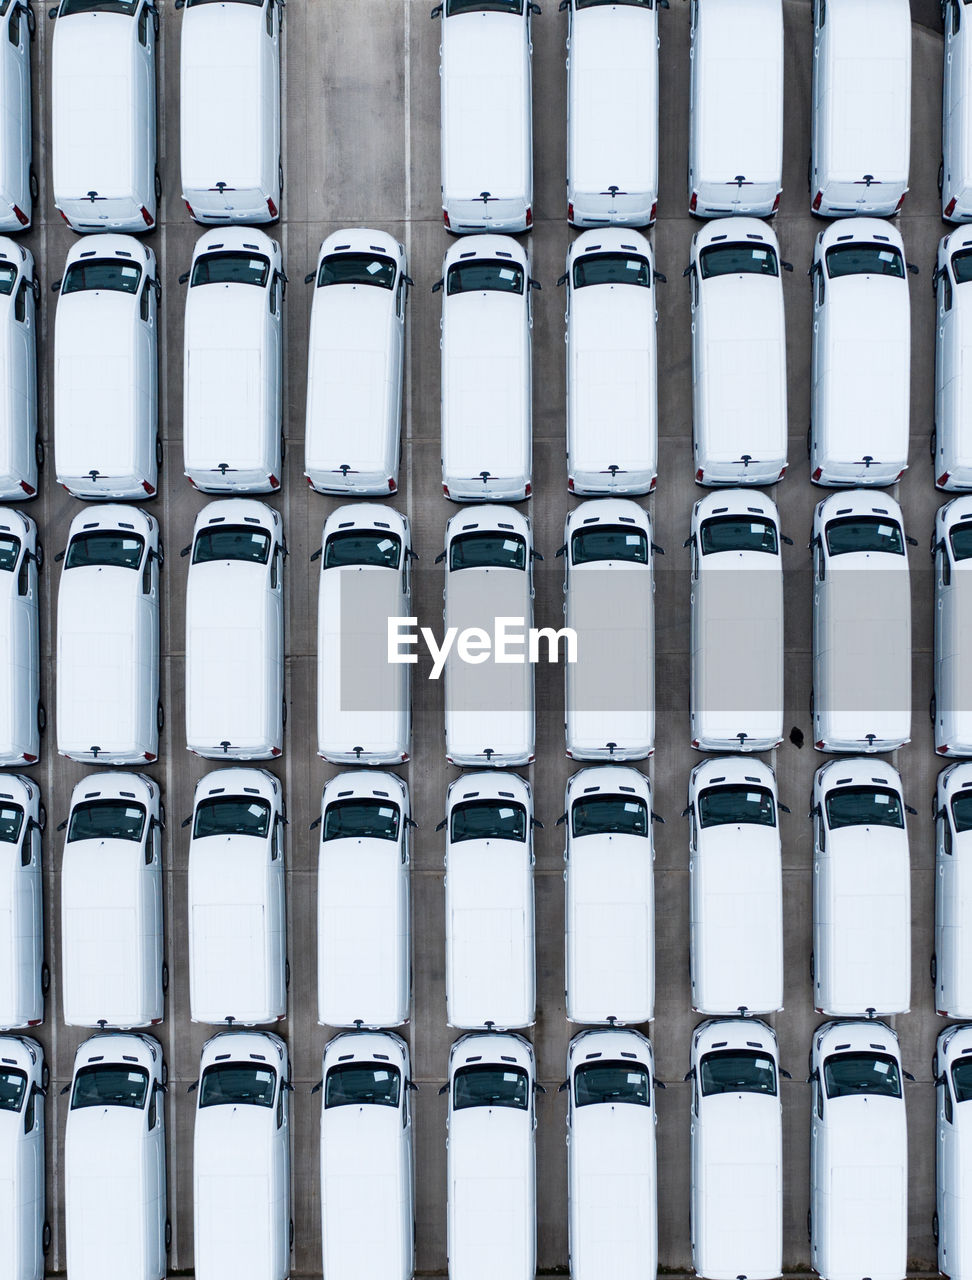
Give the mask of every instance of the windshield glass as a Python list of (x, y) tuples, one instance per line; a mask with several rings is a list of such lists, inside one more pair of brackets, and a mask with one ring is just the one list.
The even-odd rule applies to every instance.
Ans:
[(401, 556), (401, 539), (393, 534), (371, 530), (349, 530), (330, 534), (325, 545), (323, 565), (325, 569), (337, 567), (366, 565), (398, 569)]
[(399, 1106), (401, 1086), (401, 1075), (398, 1069), (387, 1064), (355, 1062), (336, 1067), (329, 1071), (326, 1079), (324, 1108), (358, 1104), (374, 1104), (393, 1107)]
[(239, 283), (262, 287), (266, 285), (270, 269), (270, 262), (265, 256), (246, 252), (216, 252), (206, 254), (197, 259), (193, 267), (190, 287), (215, 283)]
[(0, 536), (0, 571), (12, 572), (16, 568), (21, 545), (20, 540), (15, 537), (5, 534)]
[(967, 1056), (956, 1061), (952, 1068), (952, 1080), (956, 1101), (960, 1103), (972, 1099), (972, 1056)]
[(274, 1099), (276, 1074), (272, 1068), (256, 1066), (250, 1063), (226, 1062), (210, 1065), (204, 1070), (200, 1087), (198, 1107), (203, 1108), (216, 1105), (236, 1104), (272, 1107)]
[(953, 798), (951, 804), (951, 810), (956, 832), (961, 833), (972, 829), (972, 789), (967, 789), (956, 794)]
[(621, 560), (648, 563), (648, 539), (643, 531), (611, 526), (596, 526), (573, 533), (571, 540), (571, 550), (572, 562), (575, 566), (598, 561)]
[(518, 14), (523, 14), (523, 0), (447, 0), (446, 16), (481, 11), (487, 11)]
[(104, 260), (94, 259), (76, 262), (69, 266), (62, 281), (60, 292), (62, 296), (76, 292), (93, 290), (116, 291), (133, 294), (137, 292), (142, 272), (140, 266), (113, 258)]
[(21, 807), (7, 802), (1, 802), (0, 807), (0, 843), (16, 843), (19, 838), (25, 813)]
[(728, 1049), (704, 1054), (700, 1066), (702, 1096), (723, 1093), (757, 1093), (775, 1096), (777, 1091), (776, 1070), (773, 1059), (756, 1051), (736, 1049)]
[(317, 288), (332, 285), (371, 285), (389, 289), (394, 287), (397, 265), (394, 260), (386, 256), (373, 253), (340, 253), (325, 258), (321, 263), (318, 275)]
[(578, 1067), (574, 1077), (575, 1103), (579, 1106), (606, 1102), (649, 1106), (650, 1098), (649, 1076), (646, 1069), (639, 1065), (617, 1061), (604, 1061)]
[(451, 571), (469, 568), (508, 568), (522, 570), (526, 568), (526, 543), (524, 538), (518, 535), (507, 535), (491, 532), (462, 534), (451, 542), (449, 565)]
[(193, 829), (193, 838), (235, 834), (264, 839), (269, 834), (271, 806), (267, 800), (247, 797), (227, 796), (200, 801), (195, 810)]
[(886, 1053), (862, 1052), (848, 1052), (826, 1058), (824, 1064), (824, 1078), (827, 1098), (861, 1094), (871, 1094), (901, 1098), (901, 1086), (898, 1067), (894, 1058)]
[(748, 784), (730, 785), (708, 787), (700, 792), (697, 801), (699, 826), (705, 828), (731, 824), (750, 824), (774, 827), (776, 823), (774, 799), (768, 788)]
[[(187, 7), (193, 7), (199, 5), (213, 3), (225, 3), (227, 0), (187, 0)], [(236, 3), (246, 3), (258, 7), (263, 4), (263, 0), (232, 0)]]
[(634, 7), (642, 7), (648, 9), (652, 9), (654, 5), (654, 0), (575, 0), (577, 10), (582, 10), (588, 8), (597, 7), (603, 5), (628, 5)]
[(588, 252), (578, 259), (574, 266), (573, 281), (575, 288), (603, 284), (625, 284), (647, 287), (651, 285), (651, 270), (647, 259), (637, 254), (611, 253), (599, 253)]
[(480, 291), (495, 291), (522, 294), (524, 287), (524, 271), (520, 265), (500, 260), (473, 259), (467, 262), (461, 262), (449, 267), (447, 279), (447, 295)]
[(460, 1067), (456, 1070), (454, 1080), (453, 1109), (457, 1110), (480, 1106), (496, 1106), (527, 1110), (529, 1100), (529, 1083), (527, 1071), (521, 1067), (505, 1065), (478, 1064)]
[(193, 547), (192, 564), (224, 560), (232, 560), (263, 564), (268, 562), (271, 543), (270, 534), (263, 529), (229, 526), (221, 526), (202, 530), (197, 536)]
[(954, 254), (951, 259), (952, 270), (957, 284), (965, 283), (972, 279), (972, 248)]
[(747, 516), (726, 515), (706, 519), (701, 523), (700, 537), (702, 554), (707, 555), (712, 553), (750, 551), (777, 554), (779, 549), (776, 527), (770, 519)]
[(398, 837), (400, 821), (400, 811), (397, 806), (388, 802), (370, 798), (344, 800), (328, 805), (325, 811), (323, 825), (323, 841), (350, 838), (375, 838), (395, 841)]
[(901, 555), (906, 554), (902, 528), (895, 522), (879, 516), (849, 516), (829, 521), (825, 531), (828, 551), (831, 556), (857, 552), (883, 552)]
[(16, 1112), (20, 1110), (26, 1090), (27, 1082), (26, 1072), (5, 1066), (0, 1069), (0, 1111)]
[(525, 807), (521, 804), (493, 799), (485, 799), (458, 803), (453, 809), (451, 815), (450, 838), (452, 843), (490, 838), (526, 841), (527, 816)]
[(760, 274), (775, 277), (779, 275), (777, 255), (771, 246), (764, 244), (731, 243), (715, 245), (703, 248), (700, 254), (700, 267), (702, 279), (734, 274)]
[(116, 839), (140, 841), (144, 830), (146, 811), (144, 806), (121, 800), (107, 799), (86, 802), (78, 805), (72, 810), (67, 835), (67, 842), (95, 839)]
[(139, 1109), (144, 1106), (148, 1087), (149, 1074), (146, 1068), (129, 1064), (98, 1064), (81, 1067), (76, 1074), (70, 1110), (96, 1106), (121, 1106)]
[(118, 567), (137, 570), (141, 561), (145, 541), (139, 535), (129, 535), (107, 531), (78, 534), (72, 539), (67, 550), (64, 566), (66, 570), (78, 567)]
[(828, 826), (833, 830), (855, 825), (875, 825), (901, 828), (905, 826), (903, 806), (899, 794), (891, 788), (880, 786), (865, 785), (843, 787), (828, 792), (825, 797), (825, 803)]
[(826, 253), (827, 274), (832, 278), (860, 274), (873, 274), (905, 278), (905, 264), (901, 253), (895, 248), (877, 243), (848, 243), (828, 249)]
[(949, 534), (953, 558), (958, 562), (972, 557), (972, 521), (954, 526)]
[(572, 834), (576, 837), (606, 833), (616, 833), (640, 836), (648, 836), (649, 815), (646, 803), (641, 799), (616, 795), (602, 795), (576, 800), (571, 811)]
[(121, 14), (130, 16), (134, 14), (138, 0), (62, 0), (59, 15), (62, 17), (98, 11)]
[(0, 262), (0, 294), (5, 295), (9, 295), (12, 293), (18, 274), (17, 268), (13, 265), (5, 262)]

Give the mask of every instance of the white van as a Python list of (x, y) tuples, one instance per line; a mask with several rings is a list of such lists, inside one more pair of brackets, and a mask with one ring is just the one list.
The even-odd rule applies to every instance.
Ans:
[(582, 769), (567, 780), (566, 810), (559, 822), (566, 823), (565, 862), (565, 993), (567, 1018), (573, 1022), (597, 1024), (634, 1024), (650, 1022), (654, 1012), (654, 908), (651, 785), (648, 777), (635, 769), (611, 765)]
[(196, 517), (192, 544), (181, 553), (191, 555), (186, 592), (186, 633), (185, 690), (187, 746), (191, 752), (207, 758), (245, 760), (280, 757), (285, 719), (284, 680), (283, 562), (286, 554), (282, 518), (277, 511), (253, 499), (228, 499), (210, 503)]
[[(229, 227), (202, 235), (196, 242), (189, 272), (179, 278), (188, 284), (184, 336), (183, 439), (185, 473), (194, 487), (208, 493), (261, 493), (279, 490), (282, 476), (282, 305), (286, 283), (279, 244), (258, 229)], [(217, 10), (249, 7), (237, 1)]]
[[(0, 501), (18, 501), (35, 497), (38, 490), (38, 471), (43, 462), (44, 450), (38, 431), (37, 374), (37, 305), (40, 293), (33, 256), (28, 249), (3, 236), (0, 240), (0, 434)], [(19, 4), (7, 12), (21, 12)]]
[(155, 0), (61, 0), (57, 6), (51, 70), (53, 201), (65, 222), (76, 232), (103, 231), (142, 232), (155, 229), (161, 188), (157, 156), (156, 117), (156, 49), (160, 22)]
[(317, 956), (318, 1022), (322, 1025), (350, 1027), (360, 1025), (374, 1028), (400, 1025), (409, 1019), (411, 964), (410, 929), (410, 830), (413, 826), (407, 784), (395, 774), (364, 770), (338, 774), (326, 783), (322, 796), (317, 886)]
[(311, 312), (307, 377), (304, 474), (309, 485), (319, 492), (353, 496), (383, 496), (397, 491), (401, 449), (401, 422), (403, 399), (405, 314), (410, 285), (404, 246), (386, 232), (365, 228), (346, 228), (330, 234), (321, 244), (316, 271), (305, 277), (305, 283), (315, 283)]
[(782, 1112), (779, 1087), (780, 1068), (776, 1036), (770, 1027), (755, 1018), (704, 1021), (693, 1032), (690, 1055), (691, 1103), (691, 1225), (693, 1264), (697, 1274), (712, 1280), (769, 1280), (780, 1275), (782, 1268)]
[(962, 1112), (962, 1104), (972, 1098), (972, 1027), (952, 1024), (942, 1031), (937, 1039), (933, 1065), (933, 1076), (936, 1087), (936, 1209), (933, 1220), (933, 1235), (937, 1244), (939, 1270), (951, 1280), (967, 1280), (972, 1271), (972, 1259), (968, 1227), (972, 1181), (972, 1140), (969, 1135), (971, 1107)]
[(54, 284), (60, 295), (55, 316), (54, 443), (57, 482), (75, 497), (87, 500), (150, 498), (156, 496), (162, 449), (158, 425), (158, 304), (161, 292), (153, 249), (129, 236), (106, 236), (75, 241), (68, 252), (63, 279)]
[(66, 1235), (66, 1264), (73, 1280), (165, 1280), (170, 1229), (167, 1215), (164, 1098), (167, 1075), (160, 1044), (151, 1036), (116, 1032), (96, 1035), (83, 1042), (76, 1052), (65, 1132), (63, 1177)]
[(936, 293), (937, 315), (936, 343), (935, 414), (931, 446), (936, 487), (948, 491), (969, 491), (972, 487), (972, 411), (969, 406), (972, 389), (972, 289), (966, 291), (962, 286), (972, 280), (972, 229), (954, 231), (939, 242), (933, 283)]
[(813, 778), (812, 815), (814, 826), (812, 979), (815, 1011), (837, 1017), (909, 1012), (911, 992), (911, 869), (905, 812), (916, 812), (904, 804), (899, 772), (883, 761), (864, 758), (835, 760), (819, 768)]
[(447, 1024), (456, 1028), (496, 1027), (502, 1030), (533, 1025), (536, 1011), (536, 973), (534, 900), (533, 797), (529, 783), (514, 773), (473, 772), (452, 780), (447, 793), (445, 826), (445, 973)]
[(0, 231), (9, 233), (29, 229), (39, 188), (32, 162), (31, 81), (30, 50), (35, 24), (34, 10), (25, 4), (14, 2), (6, 5), (0, 19), (0, 101), (3, 105), (3, 125), (0, 131)]
[(388, 662), (389, 620), (410, 616), (412, 546), (408, 519), (393, 509), (368, 502), (335, 508), (323, 525), (321, 550), (313, 556), (321, 560), (318, 608), (317, 670), (317, 724), (318, 754), (331, 763), (389, 765), (407, 761), (411, 736), (411, 664)]
[(39, 594), (38, 570), (43, 563), (43, 549), (38, 541), (36, 524), (14, 508), (0, 508), (0, 766), (30, 765), (37, 762), (40, 750), (40, 738), (46, 719), (40, 696)]
[(936, 848), (934, 951), (931, 966), (936, 1011), (943, 1016), (953, 1018), (972, 1018), (972, 887), (972, 838), (966, 834), (972, 830), (972, 763), (953, 764), (941, 772), (937, 780), (935, 800)]
[(835, 221), (816, 237), (810, 273), (813, 279), (814, 314), (811, 377), (811, 423), (808, 440), (812, 482), (834, 486), (882, 486), (897, 483), (907, 469), (910, 428), (911, 321), (907, 271), (918, 271), (905, 261), (901, 234), (886, 221), (862, 217), (852, 223)]
[(193, 1150), (194, 1275), (199, 1280), (228, 1280), (245, 1275), (253, 1280), (286, 1280), (290, 1273), (293, 1235), (290, 1181), (290, 1063), (286, 1044), (274, 1034), (241, 1031), (220, 1033), (207, 1041), (202, 1050), (196, 1108)]
[(157, 520), (137, 507), (107, 505), (82, 510), (70, 524), (66, 551), (56, 558), (64, 560), (57, 605), (56, 674), (56, 713), (58, 752), (82, 763), (121, 765), (152, 763), (157, 759), (163, 712), (159, 696), (159, 575), (163, 556)]
[(770, 485), (783, 478), (787, 465), (787, 402), (785, 321), (780, 271), (793, 269), (780, 259), (776, 236), (764, 222), (740, 218), (712, 220), (692, 237), (690, 263), (683, 274), (690, 276), (692, 321), (693, 412), (695, 481), (707, 485)]
[(73, 789), (69, 817), (57, 827), (66, 833), (60, 878), (63, 1014), (65, 1025), (131, 1028), (161, 1023), (168, 977), (163, 951), (162, 825), (164, 818), (158, 785), (146, 775), (126, 772), (108, 772), (83, 778)]
[(898, 749), (911, 739), (911, 600), (906, 544), (916, 544), (904, 534), (901, 509), (892, 497), (857, 489), (833, 494), (815, 507), (811, 546), (813, 554), (813, 678), (811, 701), (814, 745), (818, 751), (880, 753)]
[(943, 220), (959, 223), (972, 220), (972, 101), (972, 48), (969, 41), (968, 13), (962, 0), (946, 0), (942, 6), (944, 23), (944, 52), (942, 162), (939, 175), (939, 184)]
[(3, 1186), (4, 1255), (4, 1275), (10, 1280), (43, 1280), (45, 1269), (44, 1256), (51, 1241), (51, 1228), (45, 1220), (46, 1202), (45, 1175), (45, 1098), (49, 1082), (49, 1071), (42, 1046), (31, 1038), (0, 1036), (0, 1182)]
[[(275, 221), (279, 216), (283, 184), (281, 153), (280, 56), (280, 31), (283, 15), (283, 0), (226, 0), (215, 6), (205, 0), (190, 0), (182, 23), (180, 77), (180, 145), (182, 195), (190, 216), (200, 223), (262, 223)], [(176, 0), (175, 8), (181, 8), (185, 0)]]
[(855, 215), (891, 216), (900, 211), (908, 190), (911, 120), (911, 18), (909, 0), (882, 0), (877, 6), (870, 0), (813, 0), (812, 148), (810, 162), (811, 210), (824, 217)]
[(326, 1044), (322, 1061), (323, 1099), (320, 1136), (320, 1184), (323, 1280), (411, 1280), (414, 1271), (415, 1179), (410, 1092), (413, 1088), (408, 1045), (395, 1034), (362, 1032), (337, 1035)]
[(576, 635), (576, 662), (565, 662), (565, 736), (567, 758), (590, 761), (631, 761), (647, 759), (653, 753), (655, 728), (653, 541), (650, 514), (631, 500), (607, 498), (588, 500), (567, 513), (565, 528), (564, 612), (566, 624)]
[(658, 1247), (655, 1084), (652, 1046), (646, 1037), (634, 1030), (611, 1029), (582, 1031), (570, 1041), (567, 1053), (567, 1118), (569, 1264), (572, 1280), (604, 1280), (605, 1275), (627, 1276), (656, 1275)]
[(530, 275), (526, 249), (510, 237), (489, 235), (454, 244), (445, 255), (442, 278), (433, 286), (433, 292), (444, 289), (441, 322), (441, 457), (443, 494), (454, 501), (522, 501), (532, 493), (532, 289), (539, 286)]
[(40, 790), (35, 781), (27, 776), (4, 774), (0, 776), (0, 918), (3, 922), (0, 944), (0, 1031), (40, 1025), (44, 1016), (44, 996), (49, 984), (50, 974), (44, 959), (42, 862), (42, 832), (46, 824), (46, 812), (40, 801)]
[[(530, 519), (510, 507), (464, 508), (447, 523), (444, 552), (438, 558), (446, 562), (444, 628), (456, 627), (458, 633), (479, 627), (491, 637), (500, 619), (514, 619), (510, 651), (526, 656), (523, 641), (512, 640), (518, 619), (527, 632), (533, 624), (533, 549)], [(446, 760), (461, 767), (494, 766), (509, 768), (533, 763), (535, 756), (535, 705), (534, 664), (530, 661), (498, 662), (494, 651), (486, 662), (468, 662), (461, 659), (458, 646), (452, 645), (444, 666)]]
[(972, 653), (966, 650), (972, 638), (972, 577), (969, 560), (972, 555), (972, 497), (957, 497), (937, 511), (932, 547), (935, 569), (934, 690), (931, 708), (936, 753), (945, 756), (972, 757), (972, 683), (969, 678)]
[(693, 0), (691, 11), (689, 157), (689, 212), (703, 218), (726, 215), (773, 216), (778, 210), (782, 192), (784, 64), (783, 0)]
[(432, 9), (432, 18), (442, 17), (439, 57), (441, 124), (441, 196), (445, 228), (455, 233), (490, 231), (518, 233), (533, 226), (532, 67), (531, 16), (541, 8), (530, 0), (445, 0)]
[(285, 817), (282, 786), (272, 774), (261, 769), (231, 768), (207, 774), (195, 787), (188, 866), (189, 963), (190, 1015), (193, 1021), (208, 1023), (230, 1022), (247, 1026), (279, 1020), (285, 1016), (287, 979), (284, 838)]
[(757, 752), (774, 749), (783, 738), (783, 685), (784, 643), (782, 541), (778, 511), (772, 500), (748, 488), (711, 492), (694, 504), (691, 523), (691, 743), (697, 750)]
[(536, 1206), (535, 1113), (536, 1068), (533, 1048), (521, 1035), (472, 1032), (459, 1038), (450, 1049), (447, 1085), (447, 1249), (450, 1280), (474, 1280), (486, 1276), (502, 1276), (506, 1280), (533, 1280), (536, 1268)]
[(859, 1280), (863, 1274), (876, 1280), (904, 1280), (907, 1268), (908, 1203), (908, 1144), (902, 1076), (912, 1078), (903, 1073), (897, 1035), (881, 1022), (836, 1021), (822, 1024), (813, 1035), (810, 1058), (812, 1092), (810, 1207), (809, 1222), (812, 1267), (827, 1280)]
[(658, 21), (655, 0), (629, 0), (605, 5), (602, 0), (565, 0), (559, 7), (568, 9), (567, 68), (567, 180), (568, 222), (577, 227), (609, 225), (648, 226), (655, 221), (658, 189)]
[[(566, 271), (560, 282), (567, 285), (567, 485), (570, 492), (582, 495), (617, 495), (650, 493), (655, 489), (658, 462), (656, 308), (654, 282), (666, 279), (655, 271), (651, 244), (640, 232), (611, 228), (583, 233), (568, 245)], [(630, 11), (621, 5), (591, 13), (620, 14)]]
[(784, 974), (782, 856), (778, 813), (790, 811), (779, 803), (774, 770), (759, 760), (724, 757), (704, 761), (691, 771), (688, 787), (690, 914), (690, 954), (692, 1009), (707, 1015), (769, 1013), (783, 1008)]

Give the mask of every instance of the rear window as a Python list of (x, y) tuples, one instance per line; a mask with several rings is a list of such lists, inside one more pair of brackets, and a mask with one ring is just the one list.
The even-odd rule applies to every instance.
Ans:
[(697, 801), (698, 819), (701, 829), (730, 824), (749, 824), (776, 827), (775, 803), (770, 789), (753, 785), (726, 785), (706, 788), (700, 792)]
[(952, 1069), (952, 1082), (956, 1100), (960, 1103), (972, 1099), (972, 1056), (957, 1060)]
[(869, 1051), (864, 1052), (848, 1052), (826, 1058), (824, 1064), (824, 1078), (827, 1098), (833, 1098), (851, 1095), (867, 1094), (901, 1098), (901, 1084), (898, 1066), (893, 1056)]
[(389, 257), (372, 253), (342, 253), (326, 257), (321, 264), (318, 276), (317, 287), (346, 284), (372, 285), (391, 290), (394, 286), (398, 263)]
[(204, 254), (193, 265), (190, 287), (215, 283), (238, 283), (264, 287), (268, 280), (270, 265), (268, 258), (259, 254), (230, 252)]
[(903, 807), (900, 796), (892, 788), (877, 786), (847, 786), (828, 792), (824, 798), (828, 825), (831, 830), (852, 826), (865, 825), (904, 828), (905, 824)]
[(16, 266), (5, 262), (0, 262), (0, 294), (9, 296), (12, 292), (17, 279), (18, 273)]
[(850, 553), (880, 552), (905, 556), (905, 547), (902, 529), (896, 521), (878, 516), (850, 516), (831, 520), (826, 526), (825, 534), (829, 555), (834, 556)]
[(76, 806), (72, 811), (67, 834), (67, 841), (116, 839), (140, 841), (144, 830), (146, 811), (144, 806), (121, 801), (107, 799), (87, 802)]
[(614, 253), (591, 253), (583, 254), (574, 264), (573, 281), (575, 288), (601, 284), (627, 284), (646, 287), (651, 286), (651, 268), (646, 258), (636, 254)]
[(325, 1109), (346, 1105), (373, 1104), (394, 1107), (399, 1105), (401, 1086), (401, 1074), (398, 1069), (388, 1064), (355, 1062), (351, 1064), (337, 1066), (329, 1072), (326, 1079), (324, 1105)]
[(950, 531), (949, 536), (953, 558), (958, 562), (972, 557), (972, 521), (954, 526)]
[(756, 274), (778, 277), (779, 270), (776, 252), (769, 244), (730, 243), (704, 247), (700, 254), (700, 268), (702, 280), (732, 274)]
[(327, 568), (364, 565), (397, 569), (400, 564), (402, 543), (398, 535), (372, 530), (350, 530), (329, 535), (325, 545), (323, 567)]
[(771, 520), (752, 516), (725, 515), (704, 520), (701, 525), (700, 534), (701, 550), (703, 555), (725, 552), (762, 552), (775, 555), (780, 551), (776, 527)]
[(62, 0), (59, 16), (63, 17), (92, 12), (104, 12), (121, 14), (129, 16), (134, 15), (138, 0)]
[(17, 843), (22, 828), (24, 817), (24, 810), (19, 806), (4, 801), (0, 806), (0, 843)]
[(951, 810), (956, 832), (961, 833), (972, 829), (972, 789), (960, 792), (953, 797), (951, 804)]
[(199, 1099), (199, 1108), (220, 1105), (251, 1105), (269, 1108), (273, 1105), (277, 1073), (272, 1068), (258, 1066), (254, 1064), (226, 1062), (210, 1065), (203, 1071)]
[(270, 534), (263, 529), (228, 526), (203, 529), (197, 536), (193, 547), (192, 564), (225, 560), (264, 564), (268, 561), (271, 543)]
[(94, 290), (115, 291), (133, 294), (137, 292), (142, 273), (141, 267), (133, 263), (126, 263), (116, 259), (93, 259), (73, 263), (67, 270), (63, 278), (60, 291), (62, 296), (76, 292)]
[(575, 1105), (582, 1106), (606, 1102), (648, 1106), (650, 1102), (650, 1085), (648, 1071), (640, 1065), (618, 1061), (605, 1061), (582, 1066), (577, 1069), (574, 1078), (574, 1089)]
[(905, 264), (902, 254), (896, 248), (878, 243), (847, 243), (826, 250), (826, 264), (828, 276), (833, 279), (844, 276), (868, 274), (890, 276), (903, 279), (905, 275)]
[(647, 804), (641, 799), (616, 795), (585, 797), (576, 801), (571, 809), (571, 828), (573, 836), (578, 837), (599, 834), (625, 834), (645, 837), (648, 833), (649, 815)]
[(139, 535), (128, 535), (107, 531), (80, 533), (72, 539), (68, 547), (64, 565), (65, 569), (80, 567), (116, 567), (136, 569), (140, 566), (145, 541)]
[(468, 292), (493, 291), (522, 294), (524, 289), (524, 270), (519, 264), (498, 260), (475, 259), (450, 266), (447, 278), (447, 294), (451, 295)]
[(196, 807), (193, 826), (193, 838), (205, 838), (214, 836), (235, 834), (263, 839), (269, 834), (271, 806), (267, 800), (249, 797), (227, 796), (203, 800)]
[(5, 1066), (0, 1071), (0, 1112), (19, 1112), (26, 1092), (27, 1082), (26, 1072)]
[(972, 279), (972, 248), (954, 254), (951, 259), (952, 270), (957, 284), (965, 283)]
[(322, 840), (376, 838), (394, 841), (398, 839), (400, 824), (400, 810), (397, 806), (388, 802), (370, 798), (346, 799), (329, 805), (325, 809)]
[(631, 561), (646, 564), (648, 560), (648, 539), (643, 531), (623, 527), (597, 526), (577, 531), (571, 537), (571, 552), (572, 562), (575, 566), (593, 562), (613, 560)]
[(148, 1087), (149, 1074), (146, 1068), (140, 1066), (107, 1064), (82, 1066), (76, 1074), (70, 1109), (75, 1110), (89, 1107), (118, 1106), (140, 1109), (144, 1106)]
[(451, 812), (450, 839), (454, 843), (470, 840), (499, 839), (526, 841), (527, 816), (525, 807), (521, 804), (492, 799), (462, 802), (456, 805)]
[(451, 16), (458, 14), (482, 11), (522, 14), (523, 10), (523, 0), (447, 0), (446, 15)]
[(453, 1089), (453, 1110), (484, 1106), (503, 1107), (527, 1110), (529, 1101), (529, 1080), (527, 1071), (521, 1067), (489, 1064), (477, 1064), (458, 1068), (455, 1074)]
[(449, 569), (456, 570), (471, 568), (506, 568), (524, 570), (526, 566), (526, 543), (524, 538), (518, 535), (507, 535), (491, 532), (461, 534), (453, 540), (450, 547)]
[(703, 1054), (700, 1066), (702, 1096), (724, 1093), (755, 1093), (775, 1096), (777, 1092), (776, 1068), (772, 1058), (756, 1051), (729, 1049)]
[(21, 547), (20, 539), (3, 533), (0, 537), (0, 571), (12, 572), (16, 569)]

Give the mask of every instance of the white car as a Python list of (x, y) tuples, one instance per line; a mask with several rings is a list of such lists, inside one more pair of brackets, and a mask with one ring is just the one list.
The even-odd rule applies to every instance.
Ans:
[[(0, 240), (0, 354), (4, 375), (0, 396), (0, 502), (21, 501), (35, 497), (38, 490), (38, 471), (43, 462), (44, 448), (38, 432), (37, 369), (37, 320), (40, 289), (33, 256), (27, 248), (3, 236)], [(21, 12), (19, 5), (11, 8), (8, 13)], [(0, 175), (3, 162), (0, 148)], [(0, 93), (2, 89), (2, 75), (0, 71)]]
[(51, 976), (44, 957), (42, 855), (42, 833), (46, 825), (46, 812), (40, 800), (40, 788), (32, 778), (14, 774), (1, 774), (0, 779), (0, 918), (6, 922), (0, 938), (0, 1031), (40, 1025), (44, 1016), (44, 998)]
[(931, 963), (931, 973), (937, 1014), (952, 1018), (972, 1018), (972, 886), (972, 761), (952, 764), (938, 775), (934, 804), (936, 839), (935, 910), (934, 950)]
[(934, 565), (935, 602), (934, 615), (934, 690), (930, 709), (936, 753), (948, 757), (969, 757), (972, 753), (972, 577), (972, 496), (960, 495), (937, 511), (931, 549)]
[(2, 1207), (4, 1218), (4, 1275), (11, 1280), (43, 1280), (45, 1273), (45, 1254), (51, 1242), (51, 1228), (46, 1220), (45, 1155), (45, 1098), (49, 1082), (49, 1070), (42, 1046), (32, 1039), (16, 1036), (0, 1036), (0, 1183), (3, 1187)]
[(39, 570), (43, 563), (43, 549), (38, 540), (36, 524), (17, 509), (0, 507), (0, 767), (31, 765), (37, 762), (40, 751), (40, 737), (47, 721), (40, 699)]
[(963, 288), (972, 278), (972, 228), (960, 228), (943, 237), (939, 244), (933, 281), (937, 307), (934, 428), (931, 440), (935, 484), (941, 490), (967, 492), (972, 488), (972, 349), (972, 290)]
[(972, 1098), (972, 1027), (953, 1023), (938, 1034), (933, 1064), (933, 1077), (936, 1089), (936, 1209), (933, 1221), (933, 1234), (937, 1242), (939, 1270), (951, 1280), (967, 1280), (972, 1271), (971, 1243), (968, 1229), (972, 1173), (972, 1108), (963, 1108), (964, 1103)]
[(32, 162), (31, 65), (30, 52), (35, 26), (34, 10), (25, 4), (9, 3), (0, 18), (0, 99), (3, 103), (3, 123), (0, 129), (0, 231), (11, 233), (30, 228), (39, 188)]

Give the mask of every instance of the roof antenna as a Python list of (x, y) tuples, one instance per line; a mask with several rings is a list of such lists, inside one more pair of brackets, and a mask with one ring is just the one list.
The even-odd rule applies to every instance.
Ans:
[(225, 756), (231, 744), (230, 740), (222, 740), (219, 744), (223, 751)]
[(235, 1020), (233, 1016), (227, 1015), (224, 1020), (226, 1023), (228, 1028), (232, 1028), (232, 1025)]
[(495, 749), (491, 748), (485, 748), (483, 753), (486, 757), (487, 763), (491, 763), (491, 758), (494, 753), (495, 755)]
[(606, 1020), (609, 1026), (613, 1028), (616, 1024), (618, 1020), (616, 1015), (609, 1015)]
[(745, 468), (747, 468), (752, 459), (752, 455), (746, 454), (741, 455), (741, 460)]
[(215, 184), (215, 188), (222, 196), (228, 184), (224, 181), (220, 181)]
[(869, 747), (873, 747), (876, 736), (874, 733), (867, 733), (866, 737)]
[(733, 180), (740, 188), (746, 181), (745, 175), (736, 175)]
[(98, 1027), (103, 1031), (105, 1031), (107, 1024), (107, 1020), (103, 1018), (100, 1018), (97, 1023)]
[(360, 1018), (355, 1019), (353, 1024), (356, 1031), (360, 1031), (363, 1030), (363, 1020)]
[(345, 463), (340, 465), (339, 469), (345, 479), (347, 475), (351, 469), (349, 464)]
[(739, 740), (741, 748), (744, 747), (745, 741), (748, 735), (745, 731), (741, 731), (736, 735)]
[(874, 181), (874, 176), (871, 174), (865, 174), (863, 178), (864, 183), (868, 188)]
[(612, 758), (614, 753), (617, 748), (618, 744), (612, 740), (605, 744)]
[(617, 184), (612, 184), (608, 187), (608, 191), (612, 198), (612, 200), (616, 197), (620, 189)]
[(363, 751), (363, 747), (359, 746), (353, 747), (353, 752), (359, 761)]
[(94, 203), (98, 195), (97, 191), (93, 190), (86, 193), (89, 200)]
[(491, 197), (491, 193), (488, 191), (481, 192), (479, 197), (485, 204)]
[(487, 470), (483, 470), (485, 471), (480, 472), (479, 475), (485, 485), (490, 477), (491, 473)]
[(229, 468), (229, 464), (224, 462), (218, 464), (217, 469), (224, 478), (226, 473)]
[(869, 1020), (874, 1019), (876, 1015), (876, 1010), (872, 1007), (868, 1007), (866, 1010), (866, 1015)]

